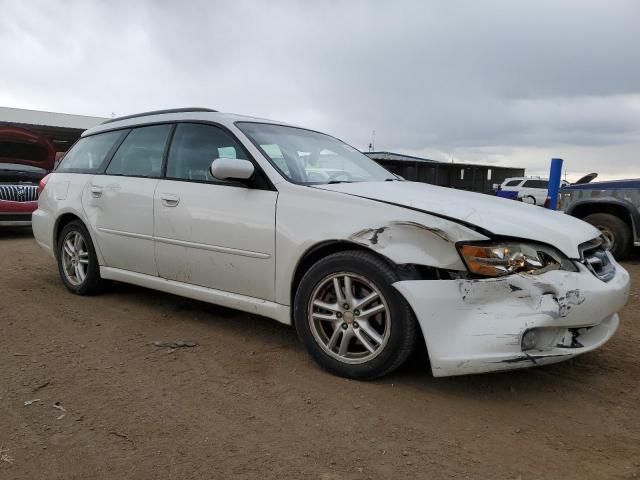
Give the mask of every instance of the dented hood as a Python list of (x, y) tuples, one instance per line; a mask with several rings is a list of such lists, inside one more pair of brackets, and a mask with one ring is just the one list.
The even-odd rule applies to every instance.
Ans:
[(554, 246), (571, 258), (579, 258), (578, 245), (599, 236), (599, 231), (585, 222), (560, 212), (484, 194), (442, 187), (417, 182), (394, 181), (390, 182), (365, 182), (316, 185), (316, 188), (342, 193), (419, 210), (480, 228), (497, 235), (533, 240)]

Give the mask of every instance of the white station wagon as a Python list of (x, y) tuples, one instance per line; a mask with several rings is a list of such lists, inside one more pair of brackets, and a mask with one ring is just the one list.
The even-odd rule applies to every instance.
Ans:
[(594, 349), (605, 343), (619, 326), (618, 314), (629, 295), (629, 275), (602, 246), (599, 231), (575, 217), (500, 198), (401, 180), (352, 147), (331, 136), (278, 122), (193, 108), (153, 112), (110, 120), (85, 132), (54, 172), (41, 182), (38, 208), (33, 215), (33, 231), (38, 244), (57, 260), (62, 281), (71, 292), (82, 295), (98, 292), (103, 278), (130, 283), (262, 315), (295, 326), (301, 340), (317, 363), (335, 374), (368, 380), (386, 374), (400, 366), (423, 337), (435, 377), (503, 370), (554, 363)]

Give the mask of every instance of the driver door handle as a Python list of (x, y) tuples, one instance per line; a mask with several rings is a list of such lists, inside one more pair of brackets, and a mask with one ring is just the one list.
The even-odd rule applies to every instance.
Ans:
[(102, 187), (101, 187), (93, 185), (90, 188), (91, 194), (94, 198), (98, 198), (101, 197), (103, 191)]
[(180, 200), (179, 196), (172, 194), (160, 194), (160, 198), (162, 203), (162, 205), (169, 207), (174, 207), (178, 205)]

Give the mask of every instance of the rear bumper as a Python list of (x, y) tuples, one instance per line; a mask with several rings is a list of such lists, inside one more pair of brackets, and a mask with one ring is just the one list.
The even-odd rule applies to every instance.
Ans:
[[(401, 281), (394, 284), (411, 305), (420, 324), (427, 346), (434, 377), (506, 370), (555, 363), (595, 349), (609, 340), (618, 327), (619, 319), (617, 313), (626, 303), (629, 293), (629, 274), (616, 263), (616, 275), (608, 282), (603, 282), (581, 265), (578, 273), (554, 271), (538, 275), (514, 275), (498, 279), (468, 280)], [(523, 350), (523, 336), (531, 330), (535, 331), (535, 341), (532, 347)]]
[(53, 234), (55, 222), (53, 217), (46, 211), (38, 208), (32, 215), (32, 226), (34, 237), (39, 246), (49, 255), (55, 259), (53, 240)]
[(32, 215), (31, 213), (7, 213), (0, 211), (0, 226), (26, 226), (31, 225)]
[(0, 215), (4, 214), (17, 213), (26, 213), (30, 214), (37, 209), (38, 205), (38, 201), (18, 202), (14, 201), (0, 200)]
[(31, 225), (32, 212), (37, 209), (37, 201), (27, 202), (19, 202), (0, 200), (0, 226), (26, 226)]

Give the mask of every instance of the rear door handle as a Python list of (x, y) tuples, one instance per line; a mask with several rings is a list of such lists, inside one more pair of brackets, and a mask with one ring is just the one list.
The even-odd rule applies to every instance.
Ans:
[(160, 197), (161, 201), (164, 206), (170, 207), (174, 207), (178, 205), (180, 200), (180, 199), (177, 195), (171, 194), (161, 194)]
[(102, 187), (92, 185), (90, 188), (91, 194), (94, 198), (98, 198), (101, 197), (103, 189), (102, 188)]

